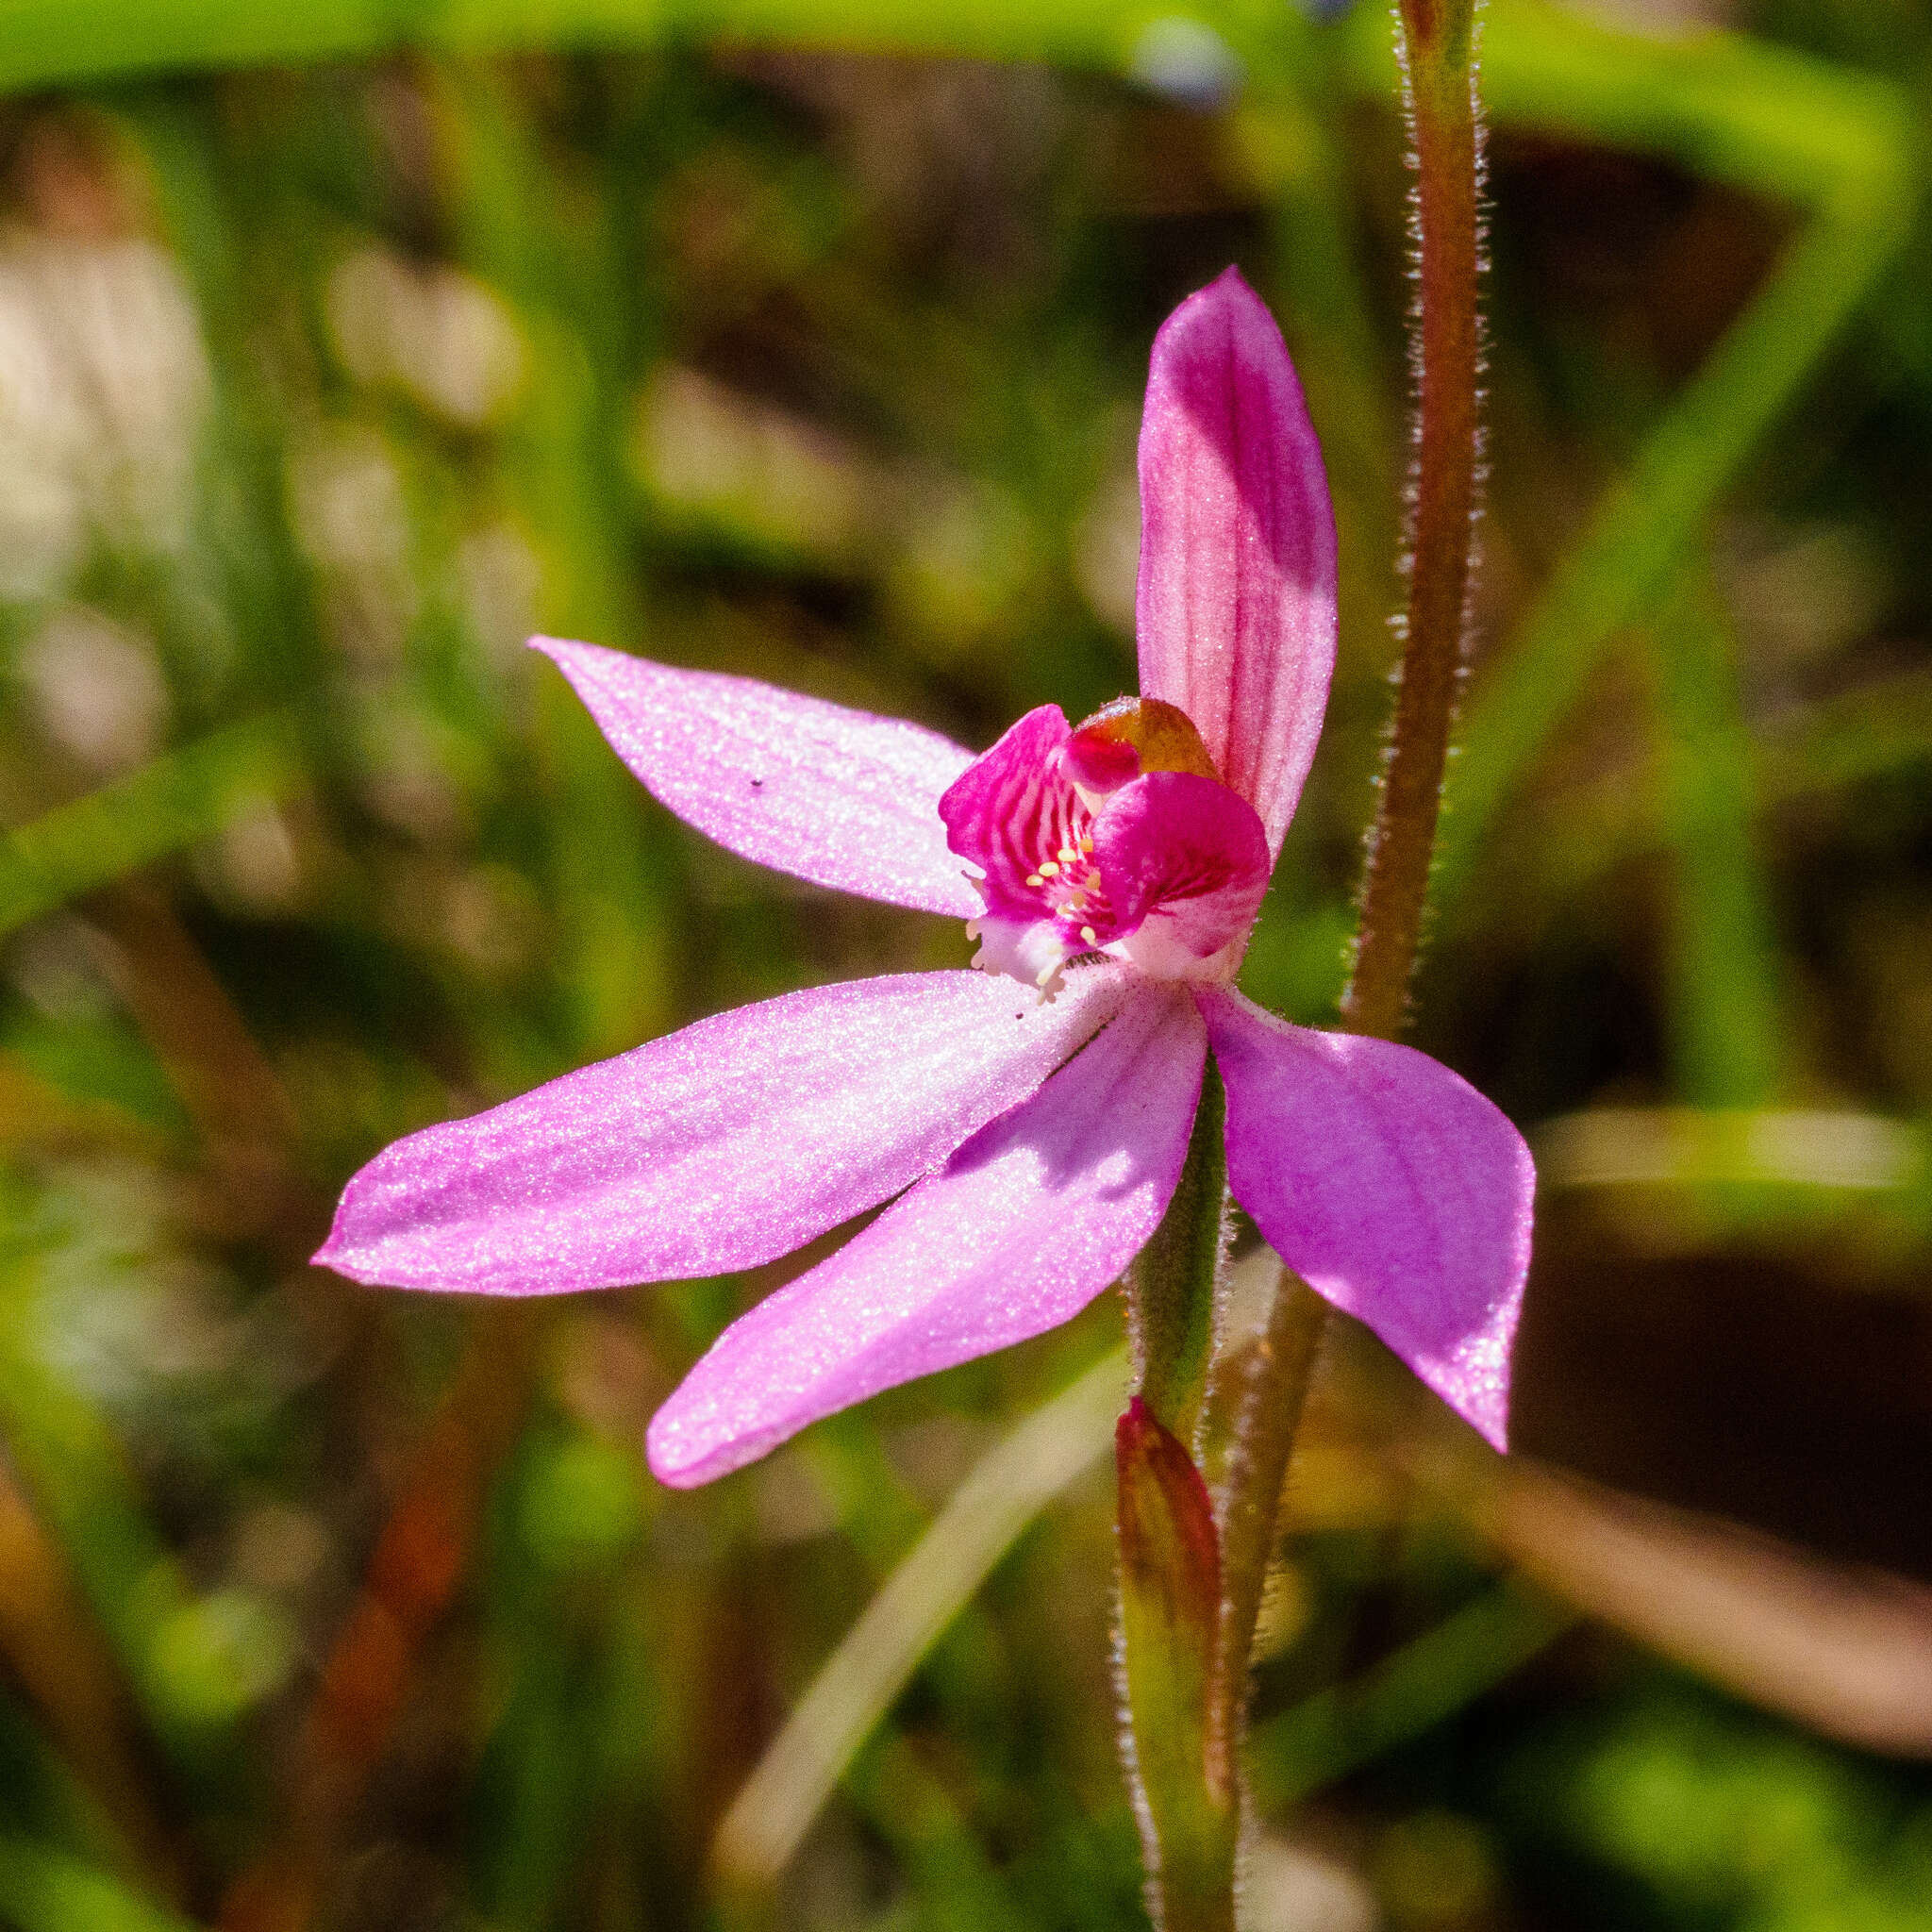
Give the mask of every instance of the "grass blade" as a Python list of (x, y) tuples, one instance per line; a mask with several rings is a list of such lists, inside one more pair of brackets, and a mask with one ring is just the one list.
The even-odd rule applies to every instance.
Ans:
[(0, 935), (80, 895), (211, 836), (253, 803), (288, 796), (305, 781), (291, 714), (275, 712), (226, 728), (169, 755), (11, 833), (0, 844)]
[(1575, 1623), (1576, 1613), (1537, 1595), (1507, 1577), (1356, 1679), (1325, 1689), (1257, 1726), (1250, 1739), (1251, 1774), (1257, 1810), (1264, 1816), (1287, 1808), (1314, 1790), (1424, 1733), (1510, 1675)]

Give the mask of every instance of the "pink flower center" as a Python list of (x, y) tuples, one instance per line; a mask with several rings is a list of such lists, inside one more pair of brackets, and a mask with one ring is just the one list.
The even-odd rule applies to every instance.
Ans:
[(1036, 858), (1035, 870), (1024, 878), (1024, 887), (1040, 894), (1040, 901), (1065, 933), (1077, 936), (1089, 949), (1101, 943), (1099, 933), (1113, 935), (1114, 915), (1103, 877), (1093, 860), (1094, 842), (1091, 833), (1091, 815), (1077, 804), (1067, 816), (1066, 841), (1053, 848), (1054, 857)]
[(1025, 980), (1050, 997), (1067, 962), (1084, 953), (1108, 952), (1160, 977), (1231, 979), (1266, 885), (1269, 864), (1265, 836), (1253, 808), (1222, 783), (1191, 720), (1171, 704), (1120, 699), (1074, 730), (1055, 706), (1024, 716), (940, 801), (951, 849), (968, 861), (986, 910), (968, 929), (981, 945), (974, 964)]

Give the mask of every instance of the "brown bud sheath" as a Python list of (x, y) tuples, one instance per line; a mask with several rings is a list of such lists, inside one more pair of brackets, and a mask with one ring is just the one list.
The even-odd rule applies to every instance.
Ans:
[(1221, 1609), (1220, 1556), (1212, 1507), (1205, 1483), (1182, 1444), (1136, 1396), (1117, 1425), (1124, 1749), (1143, 1843), (1149, 1913), (1161, 1932), (1233, 1932), (1233, 1858), (1239, 1824), (1239, 1802), (1228, 1757), (1211, 1746), (1210, 1707)]

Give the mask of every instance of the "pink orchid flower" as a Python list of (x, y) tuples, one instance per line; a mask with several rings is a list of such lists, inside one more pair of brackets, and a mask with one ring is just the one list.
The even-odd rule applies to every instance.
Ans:
[(1335, 657), (1335, 535), (1320, 452), (1285, 345), (1268, 311), (1233, 270), (1179, 307), (1155, 341), (1140, 451), (1143, 531), (1137, 618), (1141, 692), (1074, 728), (1053, 705), (1029, 712), (979, 758), (933, 733), (728, 675), (679, 671), (589, 644), (533, 639), (562, 669), (621, 758), (667, 807), (733, 852), (821, 884), (971, 921), (980, 969), (891, 976), (801, 991), (707, 1020), (474, 1117), (422, 1131), (390, 1147), (350, 1181), (320, 1261), (363, 1283), (500, 1294), (566, 1291), (751, 1269), (889, 1202), (864, 1230), (727, 1327), (651, 1423), (649, 1464), (667, 1484), (695, 1486), (750, 1462), (812, 1422), (880, 1391), (1034, 1336), (1071, 1318), (1120, 1275), (1160, 1221), (1182, 1169), (1210, 1046), (1224, 1082), (1229, 1186), (1281, 1258), (1335, 1305), (1363, 1321), (1488, 1439), (1504, 1442), (1509, 1348), (1528, 1259), (1533, 1169), (1523, 1140), (1495, 1107), (1441, 1064), (1400, 1044), (1291, 1026), (1244, 999), (1233, 979), (1317, 743)]

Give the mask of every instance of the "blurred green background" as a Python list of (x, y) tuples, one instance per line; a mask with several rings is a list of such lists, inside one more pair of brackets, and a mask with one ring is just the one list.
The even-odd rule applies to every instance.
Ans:
[[(705, 1492), (668, 1495), (642, 1470), (642, 1423), (721, 1324), (787, 1273), (503, 1308), (362, 1291), (304, 1267), (343, 1178), (387, 1141), (729, 1005), (849, 974), (964, 963), (958, 928), (814, 891), (723, 856), (644, 798), (524, 637), (539, 626), (921, 719), (976, 747), (1036, 702), (1081, 713), (1133, 684), (1134, 437), (1151, 332), (1176, 299), (1237, 260), (1280, 315), (1325, 444), (1342, 538), (1342, 655), (1327, 734), (1243, 980), (1301, 1022), (1332, 1024), (1388, 688), (1405, 448), (1405, 147), (1380, 8), (880, 0), (10, 1), (0, 13), (0, 1921), (25, 1932), (334, 1928), (1094, 1928), (1141, 1924), (1134, 1835), (1111, 1747), (1109, 1422), (1123, 1388), (1113, 1298), (1041, 1342), (866, 1405)], [(1488, 23), (1491, 500), (1478, 637), (1414, 1038), (1489, 1091), (1535, 1139), (1544, 1183), (1509, 1464), (1466, 1439), (1360, 1331), (1336, 1323), (1293, 1472), (1256, 1705), (1253, 1924), (1307, 1932), (1853, 1932), (1932, 1924), (1932, 238), (1921, 208), (1932, 116), (1932, 19), (1922, 0), (1494, 0)]]

